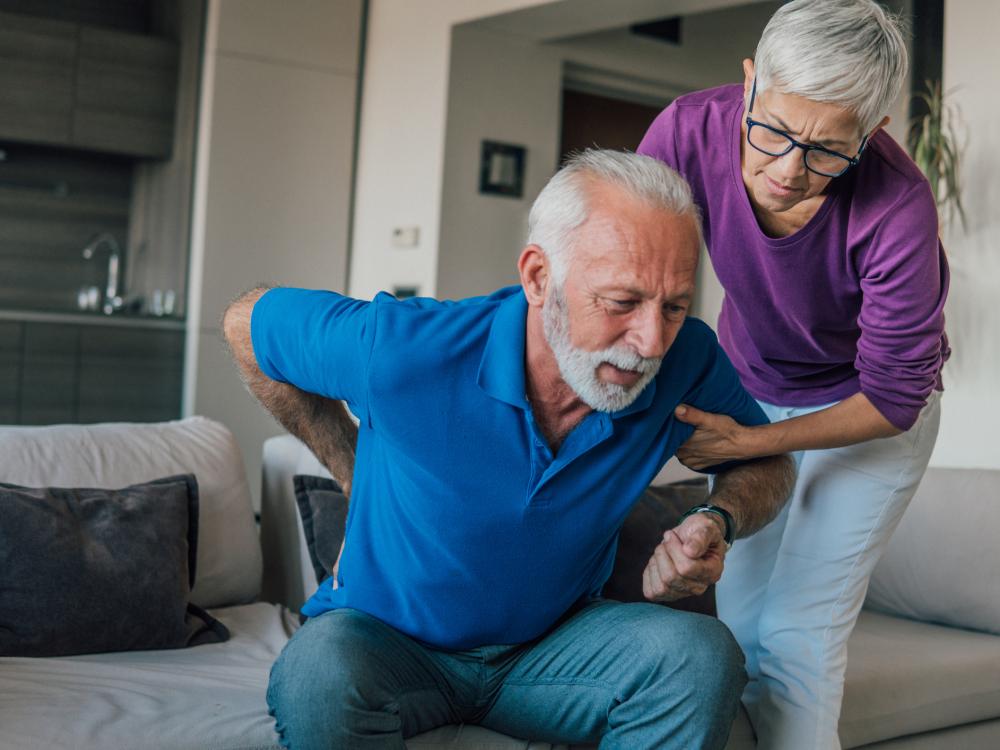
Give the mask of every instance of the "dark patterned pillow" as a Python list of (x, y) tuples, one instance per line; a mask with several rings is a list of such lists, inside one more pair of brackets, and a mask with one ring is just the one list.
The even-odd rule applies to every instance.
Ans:
[(293, 481), (296, 500), (303, 526), (304, 535), (317, 584), (330, 577), (344, 537), (348, 503), (338, 483), (332, 479), (307, 475), (294, 475)]
[(225, 626), (187, 601), (195, 574), (198, 521), (198, 488), (194, 475), (179, 475), (115, 490), (87, 488), (29, 488), (0, 483), (0, 656), (56, 656), (116, 651), (174, 648), (226, 640), (230, 636)]

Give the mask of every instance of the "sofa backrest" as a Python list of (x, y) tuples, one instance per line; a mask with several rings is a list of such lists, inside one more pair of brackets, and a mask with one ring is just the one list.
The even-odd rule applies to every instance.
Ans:
[(203, 417), (192, 417), (178, 421), (146, 424), (126, 423), (32, 427), (0, 427), (0, 481), (31, 487), (48, 486), (118, 488), (180, 473), (194, 473), (199, 485), (199, 530), (196, 580), (190, 601), (205, 608), (226, 606), (255, 600), (260, 590), (262, 559), (242, 457), (232, 433), (224, 425)]
[(330, 477), (329, 473), (303, 443), (291, 435), (282, 435), (266, 440), (263, 447), (263, 466), (261, 508), (261, 541), (264, 559), (262, 599), (282, 604), (296, 611), (318, 588), (305, 540), (303, 528), (294, 493), (293, 478), (296, 474)]
[(1000, 469), (929, 468), (872, 576), (866, 602), (867, 608), (908, 618), (1000, 634), (1000, 547), (996, 533), (1000, 526)]

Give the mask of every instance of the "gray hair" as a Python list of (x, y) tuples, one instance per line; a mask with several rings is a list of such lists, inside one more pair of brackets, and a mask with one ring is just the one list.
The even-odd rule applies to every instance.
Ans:
[(872, 0), (795, 0), (778, 9), (765, 27), (755, 54), (756, 85), (758, 93), (772, 86), (782, 93), (795, 95), (816, 101), (839, 104), (855, 114), (864, 134), (869, 133), (890, 109), (901, 89), (906, 76), (908, 56), (900, 19)]
[(589, 180), (596, 180), (621, 187), (636, 198), (678, 215), (689, 215), (694, 219), (700, 238), (701, 224), (699, 211), (693, 200), (690, 188), (684, 178), (665, 164), (651, 157), (623, 151), (589, 149), (571, 155), (564, 165), (549, 181), (533, 203), (529, 216), (527, 243), (539, 246), (548, 258), (555, 282), (561, 286), (565, 280), (575, 232), (589, 217)]

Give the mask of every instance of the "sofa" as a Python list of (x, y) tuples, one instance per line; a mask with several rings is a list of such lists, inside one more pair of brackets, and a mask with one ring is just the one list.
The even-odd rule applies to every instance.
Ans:
[[(295, 474), (329, 476), (307, 449), (288, 435), (266, 442), (259, 534), (238, 447), (227, 428), (206, 418), (195, 417), (170, 423), (0, 428), (0, 482), (26, 486), (119, 487), (180, 473), (194, 473), (199, 485), (197, 568), (189, 598), (223, 623), (232, 637), (226, 642), (166, 650), (130, 651), (44, 658), (0, 657), (0, 750), (164, 748), (168, 749), (271, 750), (279, 746), (264, 700), (270, 665), (299, 624), (296, 610), (316, 586), (291, 481)], [(991, 536), (1000, 518), (1000, 471), (932, 469), (873, 580), (869, 603), (852, 638), (841, 737), (846, 748), (1000, 748), (1000, 636), (968, 629), (1000, 631), (1000, 575), (1000, 553)], [(548, 743), (506, 737), (475, 726), (447, 726), (408, 740), (410, 749), (550, 749)], [(748, 721), (739, 716), (728, 747), (735, 749), (755, 746)]]
[[(1000, 528), (1000, 470), (930, 468), (873, 577), (865, 608), (851, 637), (840, 736), (843, 747), (870, 750), (993, 750), (1000, 748), (1000, 545), (995, 542), (995, 530)], [(309, 450), (292, 436), (279, 436), (265, 442), (263, 464), (262, 527), (265, 597), (296, 610), (317, 588), (292, 485), (294, 475), (330, 476)], [(552, 746), (503, 736), (478, 727), (442, 727), (409, 740), (410, 748), (512, 750)], [(734, 724), (726, 750), (748, 750), (756, 746), (748, 717), (741, 713)], [(681, 467), (669, 466), (655, 481), (682, 480), (692, 475)]]

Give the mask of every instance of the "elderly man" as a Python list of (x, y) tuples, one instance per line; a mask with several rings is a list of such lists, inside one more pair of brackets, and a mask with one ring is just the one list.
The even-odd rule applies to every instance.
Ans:
[[(345, 544), (336, 574), (303, 608), (309, 619), (291, 640), (273, 668), (268, 697), (283, 744), (293, 748), (403, 748), (405, 737), (448, 723), (477, 723), (515, 736), (561, 742), (600, 742), (602, 748), (722, 748), (745, 682), (741, 653), (727, 630), (714, 619), (646, 603), (623, 604), (599, 598), (612, 567), (618, 531), (636, 498), (693, 430), (673, 414), (682, 402), (751, 425), (766, 421), (704, 323), (686, 317), (693, 296), (700, 241), (698, 220), (687, 184), (671, 169), (645, 156), (592, 150), (571, 160), (546, 186), (531, 209), (528, 244), (518, 262), (521, 285), (457, 303), (379, 296), (369, 303), (329, 292), (286, 289), (254, 290), (233, 303), (225, 315), (225, 334), (251, 390), (286, 427), (305, 441), (352, 492)], [(775, 516), (791, 489), (794, 469), (784, 455), (729, 467), (717, 474), (711, 499), (667, 531), (644, 571), (643, 592), (649, 600), (669, 600), (701, 592), (720, 577), (731, 539), (753, 533)], [(355, 467), (353, 428), (338, 399), (360, 419)]]

